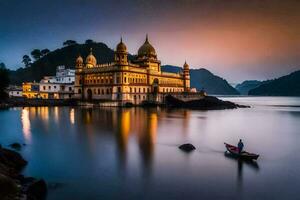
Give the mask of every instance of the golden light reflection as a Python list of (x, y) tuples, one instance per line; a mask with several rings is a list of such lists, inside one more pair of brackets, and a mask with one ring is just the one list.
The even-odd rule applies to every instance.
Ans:
[(59, 108), (57, 107), (58, 106), (54, 107), (54, 118), (55, 122), (58, 122), (59, 117), (59, 113), (57, 112), (59, 112)]
[(152, 143), (154, 143), (156, 140), (157, 124), (158, 123), (157, 120), (157, 113), (153, 113), (150, 115), (149, 128), (149, 133), (151, 134), (149, 134), (151, 142)]
[(144, 164), (149, 167), (152, 163), (155, 146), (156, 137), (157, 133), (158, 119), (157, 113), (156, 112), (152, 112), (150, 113), (146, 112), (142, 114), (145, 116), (145, 120), (142, 123), (143, 125), (139, 127), (140, 129), (138, 136), (139, 145)]
[(23, 108), (25, 109), (22, 109), (21, 115), (21, 119), (23, 130), (23, 134), (26, 141), (27, 142), (29, 143), (31, 140), (31, 127), (30, 123), (29, 112), (27, 108)]
[(118, 126), (117, 133), (118, 145), (122, 153), (126, 153), (125, 152), (127, 148), (128, 141), (128, 137), (130, 132), (130, 121), (131, 123), (130, 116), (131, 118), (130, 113), (127, 109), (126, 111), (121, 111), (121, 112), (118, 118)]
[(126, 112), (122, 112), (121, 123), (121, 128), (122, 136), (127, 139), (130, 129), (130, 112), (128, 111), (124, 111)]
[(48, 122), (49, 118), (49, 108), (47, 107), (39, 107), (38, 110), (38, 112), (41, 118), (44, 122)]
[(90, 109), (89, 108), (86, 112), (85, 118), (85, 122), (88, 124), (91, 124), (92, 122), (92, 110)]
[(75, 112), (73, 107), (70, 111), (70, 120), (71, 124), (75, 124)]

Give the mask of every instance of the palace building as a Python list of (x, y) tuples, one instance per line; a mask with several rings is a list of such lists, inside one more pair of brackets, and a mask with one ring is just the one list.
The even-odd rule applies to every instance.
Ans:
[(154, 48), (150, 43), (147, 36), (143, 45), (138, 49), (138, 53), (133, 60), (129, 61), (128, 56), (127, 48), (121, 39), (120, 43), (116, 47), (114, 59), (114, 63), (98, 64), (96, 59), (91, 50), (85, 61), (80, 55), (76, 60), (75, 83), (75, 93), (74, 97), (77, 99), (86, 100), (100, 100), (113, 101), (125, 103), (129, 102), (135, 104), (139, 104), (145, 101), (149, 101), (162, 102), (165, 95), (172, 93), (176, 94), (190, 91), (190, 80), (189, 65), (185, 62), (181, 73), (177, 73), (161, 72), (161, 62), (158, 60), (156, 52)]

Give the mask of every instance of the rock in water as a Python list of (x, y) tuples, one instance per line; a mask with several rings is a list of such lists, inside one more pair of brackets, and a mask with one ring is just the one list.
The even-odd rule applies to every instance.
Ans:
[(200, 99), (185, 101), (179, 99), (171, 95), (167, 95), (165, 99), (167, 107), (168, 106), (178, 108), (187, 108), (191, 109), (208, 110), (217, 110), (226, 109), (245, 108), (250, 106), (247, 106), (239, 105), (229, 101), (224, 101), (213, 96), (206, 96)]
[(47, 191), (47, 186), (46, 182), (42, 179), (41, 179), (34, 182), (30, 185), (29, 186), (26, 192), (28, 199), (31, 199), (42, 200), (46, 199)]
[(195, 146), (191, 145), (193, 144), (188, 143), (187, 144), (183, 144), (179, 146), (179, 150), (180, 149), (186, 152), (190, 152), (196, 149)]
[(21, 145), (20, 143), (13, 143), (9, 145), (10, 147), (16, 150), (20, 150), (22, 146)]
[(14, 171), (15, 173), (19, 171), (24, 167), (26, 166), (27, 162), (28, 161), (24, 160), (20, 154), (11, 150), (5, 149), (2, 148), (0, 151), (0, 162), (5, 165), (11, 167), (9, 168), (14, 169), (9, 171)]

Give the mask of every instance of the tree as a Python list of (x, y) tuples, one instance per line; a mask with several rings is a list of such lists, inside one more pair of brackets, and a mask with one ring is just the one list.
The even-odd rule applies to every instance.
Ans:
[(50, 50), (46, 48), (46, 49), (41, 50), (42, 57), (43, 56), (44, 56), (50, 52)]
[(90, 44), (97, 43), (91, 39), (87, 39), (85, 42), (85, 44)]
[(26, 68), (31, 66), (31, 59), (28, 55), (24, 55), (22, 60), (22, 64), (23, 62)]
[(63, 46), (69, 46), (77, 44), (77, 42), (73, 40), (65, 40), (67, 41), (63, 42)]
[(41, 51), (38, 49), (34, 49), (31, 53), (32, 57), (36, 60), (40, 59), (42, 55)]
[(0, 101), (7, 97), (7, 93), (5, 91), (9, 84), (9, 73), (8, 68), (7, 70), (4, 63), (0, 63)]

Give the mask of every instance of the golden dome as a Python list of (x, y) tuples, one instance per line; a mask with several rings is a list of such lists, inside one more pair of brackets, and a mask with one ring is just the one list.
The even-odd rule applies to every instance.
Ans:
[(156, 57), (156, 52), (153, 46), (149, 43), (148, 39), (148, 35), (147, 34), (146, 39), (143, 45), (139, 48), (138, 52), (138, 56), (148, 56), (146, 57), (152, 56)]
[(121, 40), (119, 44), (117, 45), (116, 50), (118, 52), (122, 52), (126, 53), (127, 52), (127, 48), (125, 44), (123, 42), (121, 37)]
[(95, 66), (96, 66), (97, 62), (96, 58), (95, 57), (92, 52), (92, 48), (90, 49), (90, 53), (87, 57), (86, 60), (86, 64), (88, 67)]
[(79, 55), (77, 59), (76, 60), (76, 64), (82, 64), (83, 62), (83, 58)]
[(189, 69), (189, 66), (186, 62), (186, 60), (183, 66), (184, 69)]

